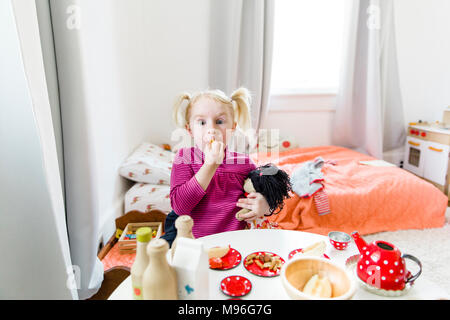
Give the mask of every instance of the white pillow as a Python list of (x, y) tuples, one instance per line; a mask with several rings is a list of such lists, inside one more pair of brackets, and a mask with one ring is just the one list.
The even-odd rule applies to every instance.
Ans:
[(125, 197), (125, 213), (133, 210), (137, 210), (143, 212), (147, 212), (154, 209), (158, 209), (167, 214), (171, 211), (170, 196), (170, 186), (164, 185), (157, 185), (141, 183), (136, 183), (133, 187), (126, 192)]
[(151, 143), (143, 142), (124, 162), (119, 169), (119, 174), (124, 177), (132, 181), (145, 183), (170, 185), (170, 175), (175, 154)]

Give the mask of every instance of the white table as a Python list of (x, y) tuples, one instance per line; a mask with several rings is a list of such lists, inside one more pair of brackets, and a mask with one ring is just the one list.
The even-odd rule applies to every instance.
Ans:
[[(279, 254), (287, 263), (289, 254), (293, 249), (304, 248), (313, 243), (325, 239), (327, 246), (326, 253), (332, 261), (344, 265), (347, 258), (359, 253), (353, 241), (345, 251), (339, 251), (333, 248), (329, 242), (327, 237), (311, 233), (287, 230), (267, 230), (245, 230), (226, 232), (204, 237), (197, 239), (203, 242), (205, 248), (229, 245), (240, 252), (242, 256), (242, 262), (236, 267), (229, 270), (209, 270), (209, 287), (210, 299), (219, 300), (225, 300), (231, 298), (221, 292), (219, 285), (222, 279), (231, 275), (240, 275), (249, 279), (252, 284), (251, 292), (241, 299), (268, 300), (290, 299), (283, 288), (280, 277), (265, 278), (254, 275), (246, 270), (243, 265), (243, 261), (248, 254), (258, 251), (267, 251)], [(425, 279), (419, 277), (409, 292), (402, 297), (388, 298), (372, 294), (361, 288), (357, 289), (353, 299), (436, 299), (449, 298), (444, 291)], [(127, 277), (119, 286), (108, 299), (112, 300), (132, 300), (131, 277)]]

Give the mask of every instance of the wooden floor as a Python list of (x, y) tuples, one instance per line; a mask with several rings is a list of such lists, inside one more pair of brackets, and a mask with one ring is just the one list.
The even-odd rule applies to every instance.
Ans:
[(104, 279), (102, 283), (101, 287), (97, 293), (93, 296), (86, 300), (107, 300), (114, 291), (130, 274), (130, 268), (126, 267), (114, 267), (104, 272)]
[[(98, 292), (87, 300), (107, 300), (114, 291), (130, 274), (130, 268), (123, 266), (117, 266), (109, 269), (104, 272), (104, 279)], [(164, 225), (166, 214), (159, 210), (155, 209), (148, 212), (131, 211), (120, 217), (115, 220), (117, 229), (124, 230), (127, 224), (131, 222), (162, 222), (163, 230), (164, 233)], [(114, 234), (111, 237), (102, 249), (98, 252), (98, 257), (101, 261), (106, 256), (109, 251), (115, 244), (118, 240)]]

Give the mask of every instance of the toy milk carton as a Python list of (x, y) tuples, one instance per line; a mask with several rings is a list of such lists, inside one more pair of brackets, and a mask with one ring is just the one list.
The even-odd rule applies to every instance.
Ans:
[(188, 238), (179, 238), (177, 244), (177, 249), (172, 260), (172, 266), (175, 270), (177, 274), (178, 288), (178, 296), (180, 300), (206, 300), (209, 296), (209, 262), (207, 252), (204, 250), (203, 245), (200, 241)]

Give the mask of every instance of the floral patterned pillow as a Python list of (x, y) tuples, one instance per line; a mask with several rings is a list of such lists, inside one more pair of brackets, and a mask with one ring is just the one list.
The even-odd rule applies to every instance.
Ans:
[(137, 182), (145, 183), (170, 185), (170, 175), (175, 154), (151, 143), (144, 142), (126, 159), (119, 169), (119, 174), (128, 179)]

